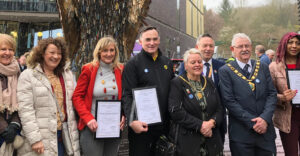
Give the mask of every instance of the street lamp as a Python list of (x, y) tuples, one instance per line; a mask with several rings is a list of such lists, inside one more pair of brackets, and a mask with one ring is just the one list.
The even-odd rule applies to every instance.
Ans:
[(59, 31), (56, 35), (57, 37), (61, 37), (61, 33)]
[(17, 38), (18, 35), (16, 31), (12, 31), (10, 34), (15, 38)]
[(42, 39), (43, 33), (42, 32), (38, 32), (37, 34), (38, 38), (38, 40)]

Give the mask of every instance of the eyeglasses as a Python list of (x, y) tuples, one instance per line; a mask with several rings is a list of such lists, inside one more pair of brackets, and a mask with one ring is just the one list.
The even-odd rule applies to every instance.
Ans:
[(243, 48), (247, 49), (251, 47), (251, 45), (246, 45), (248, 44), (244, 45), (234, 46), (232, 46), (238, 49), (243, 49)]

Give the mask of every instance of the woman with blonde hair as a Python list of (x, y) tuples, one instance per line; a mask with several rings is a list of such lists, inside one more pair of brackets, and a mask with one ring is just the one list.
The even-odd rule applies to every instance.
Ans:
[[(20, 74), (17, 90), (17, 94), (19, 106), (19, 112), (23, 129), (21, 133), (25, 138), (25, 144), (18, 150), (18, 154), (24, 156), (33, 156), (37, 155), (52, 156), (64, 156), (65, 154), (77, 156), (80, 156), (79, 145), (79, 136), (73, 107), (71, 99), (74, 89), (73, 75), (70, 69), (69, 69), (68, 56), (65, 43), (61, 38), (49, 38), (40, 40), (37, 46), (33, 48), (28, 59), (28, 68)], [(68, 140), (64, 139), (63, 134), (65, 136), (69, 135)], [(68, 142), (70, 146), (65, 146)]]
[[(97, 44), (94, 50), (93, 57), (94, 55), (93, 61), (83, 66), (77, 84), (76, 88), (73, 95), (73, 103), (76, 110), (80, 118), (78, 124), (78, 128), (80, 131), (80, 142), (82, 150), (84, 155), (89, 156), (115, 156), (117, 155), (120, 142), (120, 138), (116, 139), (101, 139), (95, 140), (93, 133), (97, 131), (98, 125), (95, 119), (96, 100), (120, 100), (122, 95), (122, 87), (121, 80), (123, 65), (119, 63), (119, 52), (116, 41), (112, 37), (108, 36), (100, 39)], [(120, 129), (123, 130), (125, 121), (125, 117), (123, 115), (120, 124)]]
[[(17, 81), (20, 71), (17, 60), (13, 57), (16, 49), (16, 44), (14, 38), (6, 34), (0, 34), (0, 147), (6, 149), (5, 153), (10, 152), (8, 153), (12, 154), (13, 150), (7, 151), (7, 147), (11, 145), (10, 143), (13, 143), (17, 134), (21, 128), (20, 120), (18, 115), (17, 90)], [(0, 156), (2, 154), (0, 150)], [(4, 146), (4, 142), (5, 144), (7, 146)]]

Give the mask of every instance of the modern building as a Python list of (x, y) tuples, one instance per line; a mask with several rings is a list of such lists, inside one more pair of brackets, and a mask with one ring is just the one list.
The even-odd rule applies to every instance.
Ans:
[[(203, 13), (203, 0), (152, 0), (148, 14), (146, 18), (146, 23), (155, 26), (160, 30), (161, 40), (160, 48), (165, 53), (164, 55), (177, 59), (182, 58), (182, 55), (187, 49), (195, 47), (195, 41), (198, 36), (204, 32)], [(19, 56), (28, 51), (36, 44), (38, 38), (43, 38), (51, 36), (56, 37), (57, 32), (50, 30), (53, 30), (61, 28), (56, 2), (56, 0), (0, 0), (0, 33), (12, 34), (16, 38), (18, 45), (16, 55)]]
[[(37, 38), (41, 38), (51, 36), (53, 31), (47, 31), (56, 29), (61, 28), (58, 12), (56, 5), (56, 0), (0, 0), (0, 33), (4, 33), (13, 35), (16, 39), (17, 43), (17, 48), (16, 55), (19, 56), (25, 52), (30, 50), (33, 46), (37, 39)], [(49, 34), (45, 34), (46, 31)]]
[(204, 30), (204, 18), (203, 13), (204, 9), (203, 4), (203, 0), (152, 0), (150, 6), (146, 23), (150, 25), (156, 26), (160, 32), (161, 40), (160, 49), (166, 54), (163, 54), (171, 58), (178, 59), (182, 58), (183, 53), (188, 49), (195, 47), (196, 39), (200, 34), (203, 34)]

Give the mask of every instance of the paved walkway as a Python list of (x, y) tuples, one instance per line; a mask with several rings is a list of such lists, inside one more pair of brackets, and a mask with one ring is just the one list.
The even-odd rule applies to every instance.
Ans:
[[(276, 132), (277, 136), (275, 141), (276, 143), (277, 152), (277, 156), (285, 156), (283, 148), (281, 142), (278, 129), (276, 129)], [(225, 156), (231, 156), (230, 150), (229, 148), (229, 144), (228, 135), (226, 135), (224, 147), (224, 150)]]
[[(122, 139), (123, 137), (122, 142), (120, 148), (119, 155), (117, 156), (128, 156), (128, 145), (127, 134), (127, 130), (125, 130), (125, 132), (123, 134)], [(276, 140), (277, 152), (277, 156), (285, 156), (283, 148), (281, 142), (278, 129), (276, 129), (276, 133), (277, 135)], [(229, 148), (229, 144), (228, 135), (226, 135), (224, 147), (224, 152), (225, 156), (231, 156), (230, 150)]]

